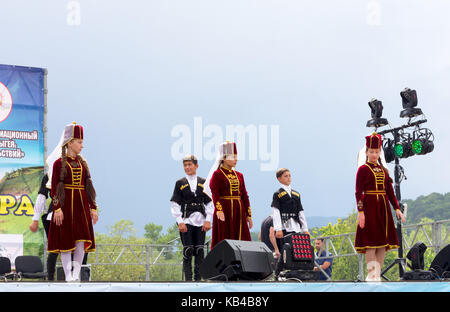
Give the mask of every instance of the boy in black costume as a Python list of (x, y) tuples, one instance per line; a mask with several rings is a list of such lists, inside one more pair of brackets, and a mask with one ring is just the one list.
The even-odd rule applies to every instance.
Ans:
[(199, 272), (199, 268), (204, 259), (204, 251), (205, 235), (207, 231), (211, 229), (211, 225), (214, 208), (211, 198), (203, 192), (205, 179), (197, 176), (196, 172), (198, 168), (198, 159), (193, 155), (189, 155), (183, 158), (183, 167), (187, 175), (176, 182), (173, 194), (171, 200), (171, 212), (177, 223), (180, 231), (180, 235), (183, 246), (183, 270), (186, 281), (192, 281), (192, 258), (195, 257), (194, 276), (194, 281), (199, 281), (201, 277)]
[(283, 237), (291, 233), (304, 233), (309, 234), (306, 220), (300, 198), (300, 194), (291, 188), (291, 175), (289, 170), (285, 168), (282, 168), (277, 171), (276, 176), (280, 184), (280, 189), (274, 193), (272, 202), (273, 214), (273, 224), (278, 247), (282, 256), (279, 257), (275, 272), (276, 279), (283, 268)]

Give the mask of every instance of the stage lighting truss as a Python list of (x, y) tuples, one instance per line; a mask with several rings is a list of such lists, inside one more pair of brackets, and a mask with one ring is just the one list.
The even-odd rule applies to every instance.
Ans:
[(419, 155), (424, 155), (429, 153), (433, 151), (434, 149), (434, 136), (430, 130), (426, 128), (421, 128), (423, 129), (418, 128), (413, 132), (412, 145), (412, 150), (414, 154)]

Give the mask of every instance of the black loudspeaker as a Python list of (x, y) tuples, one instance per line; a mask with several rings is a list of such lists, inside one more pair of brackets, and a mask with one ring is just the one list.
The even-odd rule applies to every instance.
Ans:
[(450, 245), (448, 245), (442, 249), (436, 256), (433, 260), (430, 266), (429, 270), (435, 273), (441, 278), (450, 278)]
[(200, 267), (200, 273), (203, 279), (208, 280), (262, 280), (268, 277), (272, 274), (274, 261), (272, 252), (265, 243), (259, 242), (232, 240), (224, 240), (220, 242), (208, 253)]

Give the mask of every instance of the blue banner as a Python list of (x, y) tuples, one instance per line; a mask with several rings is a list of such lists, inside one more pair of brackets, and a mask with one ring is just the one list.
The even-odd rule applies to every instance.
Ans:
[(44, 159), (45, 155), (44, 136), (45, 106), (45, 81), (46, 69), (6, 65), (0, 65), (0, 256), (8, 256), (13, 263), (16, 256), (25, 254), (42, 255), (43, 251), (43, 233), (42, 229), (36, 233), (32, 233), (29, 228), (34, 211), (34, 202), (40, 187), (40, 183), (44, 173)]

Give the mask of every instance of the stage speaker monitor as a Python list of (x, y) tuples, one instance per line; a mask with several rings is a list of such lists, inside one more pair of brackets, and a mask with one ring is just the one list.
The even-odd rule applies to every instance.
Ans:
[(429, 270), (435, 273), (441, 278), (449, 278), (450, 276), (450, 244), (449, 244), (440, 251), (433, 260), (430, 266)]
[(263, 280), (271, 275), (273, 271), (272, 263), (274, 262), (272, 251), (268, 248), (266, 244), (262, 242), (231, 240), (226, 239), (220, 242), (208, 253), (200, 267), (200, 273), (203, 279), (208, 280)]

